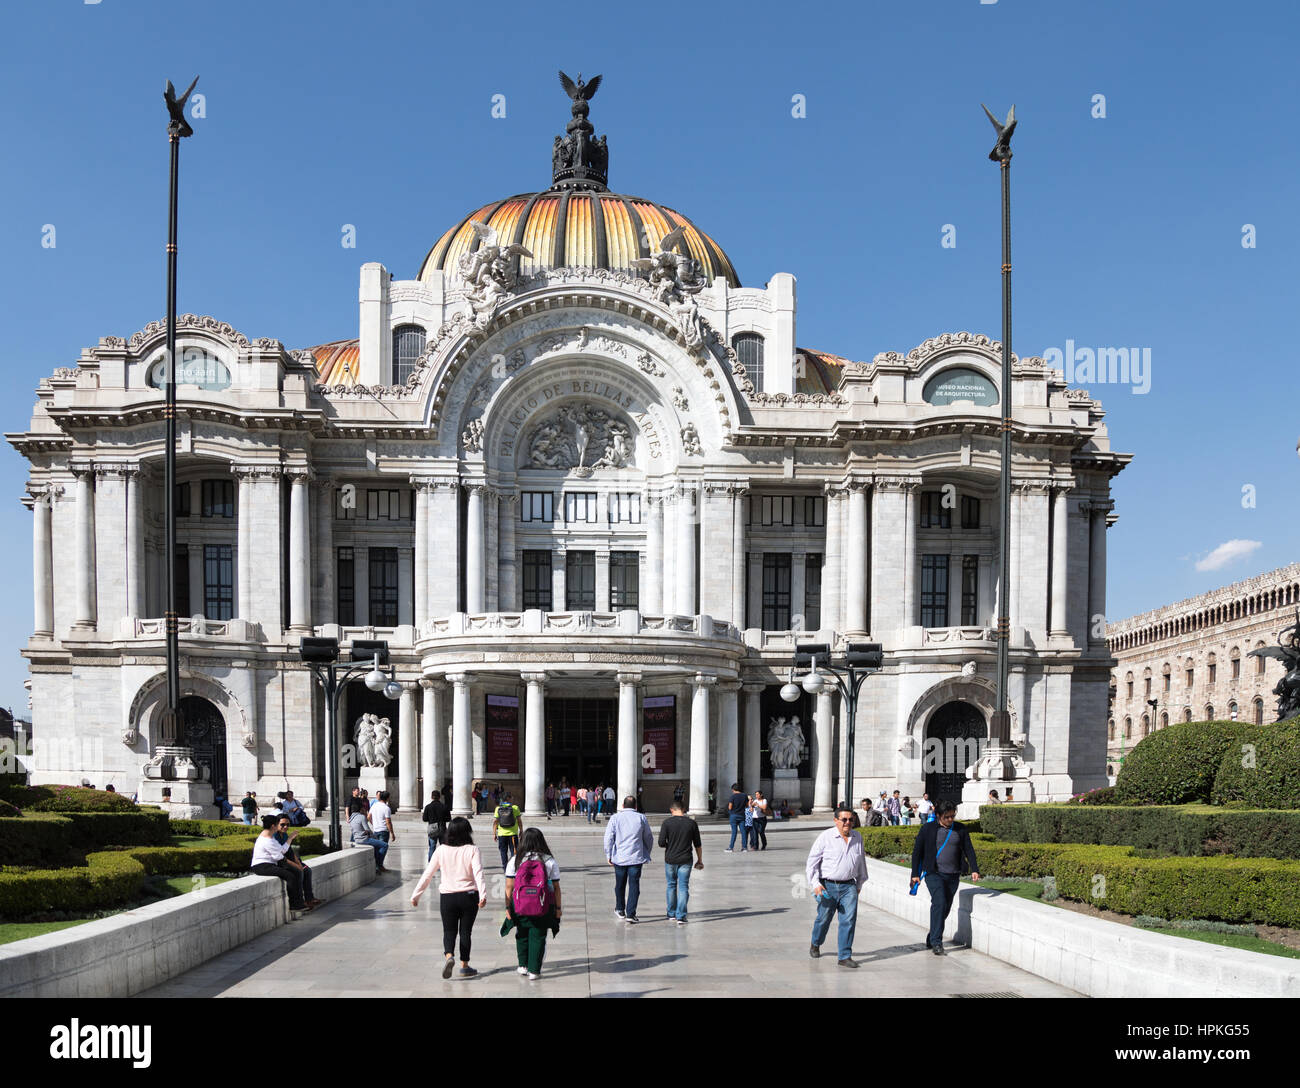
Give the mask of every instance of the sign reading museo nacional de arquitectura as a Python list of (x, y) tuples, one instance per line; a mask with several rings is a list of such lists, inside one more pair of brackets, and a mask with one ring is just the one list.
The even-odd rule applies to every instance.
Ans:
[[(449, 787), (454, 811), (467, 812), (474, 781), (500, 781), (536, 813), (547, 782), (607, 783), (663, 809), (679, 787), (699, 813), (711, 787), (739, 781), (803, 812), (831, 807), (847, 770), (846, 724), (835, 696), (777, 699), (798, 639), (880, 641), (886, 665), (868, 681), (858, 712), (854, 788), (958, 798), (994, 707), (1000, 400), (1009, 394), (1013, 415), (1010, 708), (1026, 800), (1060, 798), (1105, 783), (1109, 648), (1091, 619), (1105, 613), (1106, 527), (1114, 519), (1109, 484), (1130, 458), (1112, 450), (1100, 403), (1036, 358), (1014, 358), (1011, 390), (1000, 390), (1000, 345), (977, 333), (941, 333), (905, 353), (852, 348), (864, 362), (797, 346), (795, 277), (777, 272), (764, 287), (744, 287), (723, 248), (680, 211), (608, 189), (608, 153), (575, 97), (569, 130), (554, 142), (551, 188), (488, 201), (451, 219), (412, 280), (363, 264), (356, 338), (295, 350), (194, 314), (179, 318), (178, 603), (184, 739), (219, 793), (294, 791), (311, 809), (324, 803), (323, 697), (297, 655), (303, 635), (387, 640), (402, 695), (395, 703), (353, 684), (342, 699), (343, 741), (355, 744), (360, 723), (391, 730), (384, 771), (402, 808)], [(28, 461), (35, 558), (34, 621), (28, 648), (34, 733), (48, 742), (33, 779), (138, 786), (164, 707), (163, 394), (156, 376), (166, 330), (156, 321), (130, 336), (107, 335), (41, 382), (29, 429), (7, 438)], [(510, 173), (535, 177), (539, 165), (525, 147)]]

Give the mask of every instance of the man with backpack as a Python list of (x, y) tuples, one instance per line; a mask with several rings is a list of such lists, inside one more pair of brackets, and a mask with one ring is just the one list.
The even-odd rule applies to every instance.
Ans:
[(433, 790), (430, 801), (422, 811), (422, 819), (426, 824), (429, 844), (427, 860), (432, 857), (451, 818), (449, 809), (441, 800), (440, 790)]
[(495, 810), (492, 829), (497, 842), (504, 870), (509, 859), (514, 856), (522, 826), (520, 809), (513, 803), (512, 794), (507, 792), (502, 795), (500, 803)]

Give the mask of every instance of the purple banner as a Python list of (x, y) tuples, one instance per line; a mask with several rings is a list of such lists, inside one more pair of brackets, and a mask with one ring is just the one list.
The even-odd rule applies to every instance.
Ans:
[(643, 751), (648, 750), (649, 760), (643, 759), (642, 774), (675, 774), (676, 697), (669, 695), (643, 698)]

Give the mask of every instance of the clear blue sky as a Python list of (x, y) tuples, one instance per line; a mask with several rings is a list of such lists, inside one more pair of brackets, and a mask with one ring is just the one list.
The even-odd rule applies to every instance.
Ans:
[[(834, 4), (480, 4), (297, 2), (219, 4), (55, 0), (6, 7), (0, 23), (4, 166), (0, 179), (0, 297), (3, 301), (3, 430), (25, 430), (38, 380), (108, 333), (127, 336), (163, 314), (167, 160), (162, 84), (200, 74), (207, 114), (183, 148), (180, 306), (296, 348), (356, 334), (357, 266), (374, 259), (408, 279), (438, 234), (483, 201), (548, 186), (550, 146), (569, 113), (554, 71), (605, 75), (591, 118), (610, 143), (610, 187), (680, 208), (727, 249), (744, 283), (758, 286), (779, 270), (799, 278), (798, 343), (864, 360), (952, 329), (999, 335), (998, 169), (985, 158), (994, 133), (978, 107), (1018, 108), (1014, 174), (1015, 349), (1025, 355), (1075, 344), (1151, 348), (1151, 392), (1089, 382), (1105, 405), (1113, 446), (1136, 456), (1114, 487), (1120, 521), (1110, 534), (1109, 615), (1113, 620), (1295, 560), (1300, 429), (1292, 343), (1297, 277), (1297, 10), (1292, 4), (1009, 0)], [(7, 447), (0, 458), (14, 574), (1, 604), (0, 701), (23, 713), (25, 664), (16, 653), (31, 629), (30, 517), (20, 505), (26, 463)], [(1195, 564), (1233, 539), (1260, 543), (1213, 570)], [(357, 249), (340, 246), (342, 224), (356, 225)], [(806, 95), (806, 118), (792, 118), (792, 95)], [(494, 94), (506, 95), (506, 118), (491, 118)], [(43, 225), (56, 226), (56, 248), (41, 248)], [(1256, 226), (1257, 248), (1242, 248), (1243, 225)], [(944, 224), (956, 226), (956, 248), (940, 246)], [(1106, 118), (1091, 117), (1093, 95), (1105, 94)]]

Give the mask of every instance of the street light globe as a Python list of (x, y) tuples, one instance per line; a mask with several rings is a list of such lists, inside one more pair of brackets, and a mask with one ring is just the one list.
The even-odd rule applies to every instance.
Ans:
[(395, 680), (391, 680), (384, 685), (383, 692), (386, 698), (390, 700), (395, 700), (399, 699), (402, 693), (402, 685)]
[(802, 694), (801, 689), (794, 682), (789, 682), (782, 687), (780, 691), (780, 696), (784, 701), (792, 703), (798, 701)]
[(377, 692), (383, 690), (388, 682), (388, 677), (375, 666), (364, 678), (365, 686), (369, 689)]
[(825, 682), (819, 673), (814, 671), (805, 676), (802, 681), (802, 687), (804, 691), (811, 695), (818, 695), (825, 689)]

